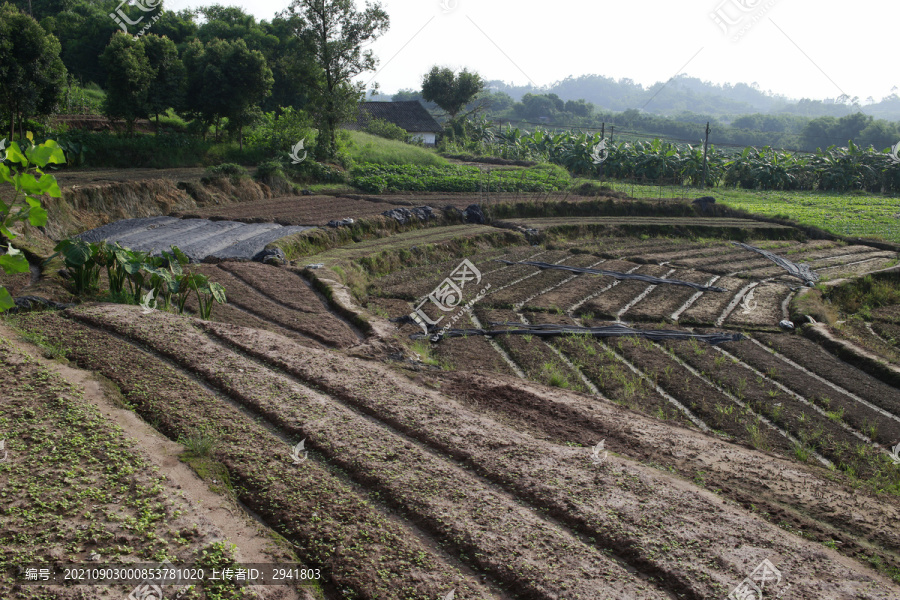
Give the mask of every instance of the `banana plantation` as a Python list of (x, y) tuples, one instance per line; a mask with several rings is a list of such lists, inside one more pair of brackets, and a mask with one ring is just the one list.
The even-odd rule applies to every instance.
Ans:
[[(597, 133), (555, 132), (540, 129), (530, 132), (514, 128), (492, 128), (483, 123), (474, 125), (475, 139), (479, 139), (477, 150), (505, 158), (543, 160), (559, 164), (579, 175), (672, 184), (703, 185), (703, 145), (677, 144), (660, 140), (614, 143)], [(900, 160), (897, 156), (897, 149), (878, 151), (871, 147), (863, 149), (850, 140), (847, 147), (832, 146), (814, 153), (789, 152), (766, 146), (762, 148), (747, 147), (742, 150), (722, 149), (710, 145), (707, 152), (708, 167), (707, 182), (711, 185), (733, 186), (746, 189), (844, 191), (862, 190), (877, 193), (896, 193), (900, 188)]]

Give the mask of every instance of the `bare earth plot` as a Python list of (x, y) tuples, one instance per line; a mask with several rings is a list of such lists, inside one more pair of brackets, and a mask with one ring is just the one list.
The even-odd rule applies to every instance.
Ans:
[[(121, 306), (99, 306), (73, 310), (50, 326), (69, 330), (74, 358), (126, 383), (127, 377), (116, 368), (136, 352), (151, 352), (141, 362), (177, 373), (189, 373), (231, 401), (225, 404), (206, 393), (179, 410), (160, 416), (156, 390), (146, 395), (140, 410), (165, 420), (163, 427), (177, 429), (204, 418), (208, 411), (241, 409), (215, 427), (230, 442), (215, 453), (236, 475), (242, 500), (303, 549), (303, 559), (318, 564), (331, 550), (316, 544), (325, 534), (336, 540), (358, 527), (359, 519), (374, 519), (365, 535), (324, 563), (337, 581), (353, 581), (365, 598), (436, 597), (452, 589), (462, 598), (521, 597), (550, 598), (667, 598), (671, 592), (691, 597), (722, 597), (765, 558), (773, 559), (783, 574), (790, 573), (791, 593), (799, 598), (836, 597), (888, 598), (899, 589), (821, 545), (793, 536), (735, 503), (670, 474), (623, 457), (610, 456), (601, 464), (593, 464), (590, 450), (542, 440), (437, 391), (426, 389), (384, 366), (300, 346), (281, 336), (213, 323), (200, 328), (183, 318)], [(288, 460), (290, 445), (269, 437), (265, 425), (291, 440), (305, 438), (312, 453), (290, 478), (266, 483), (258, 469)], [(376, 502), (399, 518), (395, 525), (364, 516), (367, 502), (326, 474), (337, 468), (356, 486), (378, 492)], [(387, 567), (392, 572), (390, 589), (365, 574)], [(822, 486), (815, 469), (798, 464), (792, 468)], [(303, 489), (315, 484), (319, 500), (312, 507)], [(873, 498), (873, 512), (896, 511), (896, 504), (882, 505)], [(289, 490), (300, 495), (286, 506), (277, 500)], [(403, 553), (420, 558), (408, 568), (400, 568)], [(486, 586), (469, 574), (484, 573)], [(596, 398), (594, 408), (614, 406)], [(538, 387), (528, 393), (546, 394)]]
[[(516, 226), (541, 229), (545, 238), (477, 224), (428, 228), (342, 246), (302, 259), (325, 268), (303, 269), (228, 260), (195, 268), (225, 286), (229, 304), (214, 307), (212, 322), (124, 305), (89, 303), (67, 310), (14, 317), (8, 322), (84, 369), (103, 375), (137, 416), (171, 441), (198, 434), (214, 441), (208, 459), (223, 468), (233, 498), (291, 544), (297, 562), (322, 570), (321, 599), (466, 600), (723, 599), (747, 582), (765, 584), (763, 598), (891, 600), (900, 597), (900, 471), (890, 452), (900, 441), (900, 389), (799, 334), (778, 329), (801, 282), (774, 265), (715, 236), (752, 227), (753, 221), (676, 219), (570, 219), (582, 232), (552, 231), (562, 220), (519, 219)], [(615, 323), (682, 333), (742, 332), (747, 338), (714, 347), (702, 341), (524, 335), (471, 335), (411, 346), (408, 335), (422, 332), (415, 324), (396, 322), (451, 277), (465, 257), (469, 261), (459, 298), (442, 295), (451, 305), (485, 292), (455, 327), (491, 330), (504, 323), (602, 326)], [(835, 242), (801, 242), (767, 224), (752, 230), (750, 243), (816, 268), (858, 273), (894, 260), (894, 254)], [(153, 224), (174, 227), (162, 241), (205, 231), (206, 221), (161, 219), (117, 235), (138, 243), (159, 243)], [(649, 281), (536, 267), (523, 260), (660, 278)], [(27, 414), (18, 399), (2, 406), (2, 426), (51, 417)], [(873, 322), (873, 333), (889, 345), (900, 318), (886, 309)], [(422, 309), (432, 319), (453, 315), (427, 300)], [(760, 564), (771, 565), (779, 574), (759, 581)], [(724, 289), (699, 291), (678, 281)], [(349, 198), (387, 210), (385, 203)], [(15, 472), (0, 464), (0, 478)], [(606, 239), (606, 227), (622, 235)]]

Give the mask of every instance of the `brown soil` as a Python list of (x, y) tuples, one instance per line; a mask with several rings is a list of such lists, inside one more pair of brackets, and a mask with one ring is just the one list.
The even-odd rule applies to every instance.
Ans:
[(815, 343), (798, 335), (758, 334), (760, 341), (825, 379), (863, 398), (873, 404), (895, 415), (900, 416), (900, 395), (896, 389), (880, 381), (868, 374), (840, 360)]
[[(114, 389), (96, 379), (94, 373), (43, 358), (41, 349), (17, 339), (17, 332), (0, 323), (0, 350), (6, 366), (20, 386), (35, 378), (55, 387), (55, 394), (67, 389), (56, 401), (74, 405), (47, 412), (49, 407), (34, 386), (28, 386), (28, 395), (40, 414), (63, 415), (68, 410), (83, 411), (79, 406), (84, 405), (90, 413), (80, 419), (93, 427), (97, 418), (102, 429), (120, 428), (107, 448), (122, 440), (128, 454), (135, 457), (139, 469), (131, 476), (133, 489), (142, 490), (158, 489), (159, 500), (168, 506), (168, 517), (158, 533), (171, 544), (172, 533), (184, 538), (179, 559), (193, 561), (192, 555), (211, 542), (224, 539), (237, 546), (235, 557), (241, 563), (295, 562), (296, 558), (286, 545), (277, 545), (270, 532), (243, 512), (233, 499), (210, 479), (205, 480), (178, 458), (186, 450), (183, 446), (162, 436), (133, 412), (122, 407)], [(55, 531), (55, 542), (49, 548), (51, 562), (69, 562), (95, 552), (103, 554), (101, 561), (113, 563), (148, 562), (147, 556), (116, 552), (129, 546), (144, 550), (145, 540), (127, 524), (117, 524), (138, 499), (127, 492), (105, 504), (102, 495), (92, 494), (92, 519), (71, 514), (64, 520), (65, 530)], [(312, 592), (288, 587), (253, 586), (257, 597), (274, 600), (313, 600)], [(124, 598), (134, 586), (116, 585), (110, 586), (81, 586), (81, 592), (104, 598), (114, 592)], [(97, 528), (99, 508), (108, 503), (120, 512), (117, 519), (107, 519), (108, 513), (100, 511), (100, 533), (95, 532), (86, 540), (74, 531)], [(13, 386), (6, 389), (4, 413), (10, 417), (24, 407), (14, 398), (21, 397)], [(89, 474), (95, 469), (89, 465), (69, 464), (63, 459), (56, 462), (67, 471), (66, 479), (78, 472)], [(40, 586), (41, 591), (59, 598), (74, 598), (72, 591), (60, 586)], [(36, 535), (29, 548), (33, 556), (39, 556), (44, 549)], [(26, 496), (15, 504), (27, 511), (32, 499)], [(29, 448), (39, 439), (21, 438)], [(71, 498), (67, 502), (70, 512), (77, 509)], [(19, 477), (6, 480), (5, 490)], [(64, 554), (63, 547), (70, 551), (74, 548), (78, 554)], [(32, 454), (40, 455), (45, 452), (32, 448)], [(33, 432), (44, 427), (32, 424)], [(12, 534), (19, 528), (15, 527), (5, 533)], [(85, 435), (93, 435), (85, 427)]]
[(404, 205), (353, 199), (337, 196), (290, 196), (220, 207), (209, 207), (205, 209), (186, 212), (180, 216), (231, 220), (251, 223), (264, 222), (273, 222), (285, 225), (315, 225), (324, 226), (331, 220), (338, 220), (350, 217), (357, 219), (380, 214), (393, 208), (403, 207)]
[[(317, 381), (324, 390), (366, 410), (434, 447), (466, 460), (483, 475), (526, 498), (540, 499), (540, 505), (549, 507), (553, 517), (577, 527), (598, 539), (627, 539), (641, 531), (645, 537), (648, 530), (637, 523), (654, 523), (670, 535), (695, 537), (708, 521), (706, 516), (702, 522), (691, 520), (689, 505), (707, 504), (721, 523), (732, 519), (730, 506), (678, 480), (624, 460), (610, 459), (608, 477), (591, 477), (582, 467), (568, 468), (569, 463), (585, 460), (584, 450), (551, 446), (512, 432), (471, 412), (472, 402), (495, 406), (498, 382), (487, 384), (483, 378), (473, 377), (474, 385), (463, 385), (459, 393), (468, 394), (470, 410), (448, 404), (446, 396), (405, 382), (381, 369), (367, 368), (361, 363), (347, 364), (336, 355), (318, 353), (322, 360), (308, 356), (305, 362), (292, 357), (290, 345), (264, 333), (262, 338), (251, 339), (245, 331), (229, 330), (213, 324), (210, 328), (245, 350), (268, 360), (304, 380)], [(666, 552), (653, 556), (649, 563), (673, 575), (682, 568), (676, 566), (682, 553), (677, 544)], [(815, 588), (820, 595), (822, 587), (808, 578), (817, 576), (807, 570), (792, 591), (802, 598)], [(516, 404), (537, 394), (559, 398), (558, 394), (522, 383)], [(785, 533), (776, 527), (767, 541), (769, 551), (779, 555)], [(617, 523), (609, 530), (600, 524), (608, 520), (607, 511), (595, 511), (597, 505), (610, 507)], [(707, 549), (718, 557), (713, 561), (721, 565), (722, 555), (711, 548), (732, 543), (717, 536)], [(587, 397), (565, 393), (565, 398), (582, 404)], [(822, 560), (829, 556), (819, 547), (809, 548)], [(623, 430), (639, 429), (644, 425), (632, 422)], [(758, 531), (759, 525), (746, 522), (740, 527), (747, 527)], [(795, 552), (806, 543), (791, 541)], [(706, 593), (691, 585), (699, 597), (708, 597)], [(728, 537), (739, 529), (725, 527)], [(698, 548), (688, 553), (694, 555), (707, 553)], [(693, 568), (703, 568), (694, 558)], [(648, 539), (641, 546), (654, 547)], [(803, 561), (794, 555), (800, 569)], [(655, 484), (662, 477), (666, 485)], [(596, 405), (603, 413), (609, 409)], [(688, 496), (680, 493), (692, 489)], [(637, 563), (647, 564), (635, 556)]]
[(823, 542), (837, 540), (842, 553), (866, 557), (875, 545), (896, 549), (900, 540), (890, 523), (900, 512), (900, 504), (895, 497), (870, 494), (833, 481), (831, 476), (812, 466), (803, 466), (767, 452), (735, 448), (731, 443), (694, 431), (672, 427), (667, 424), (609, 404), (575, 395), (540, 390), (529, 384), (508, 378), (464, 376), (460, 374), (447, 374), (441, 390), (473, 410), (491, 415), (499, 414), (513, 425), (535, 436), (590, 447), (602, 438), (610, 452), (629, 457), (664, 471), (677, 473), (696, 484), (733, 501), (794, 535)]
[[(782, 302), (790, 295), (791, 291), (787, 285), (777, 282), (765, 282), (753, 287), (751, 299), (749, 295), (735, 308), (724, 322), (726, 326), (754, 328), (764, 328), (777, 329), (779, 321), (788, 317), (783, 313)], [(726, 297), (728, 294), (719, 294)]]
[[(69, 357), (83, 367), (103, 374), (118, 385), (127, 401), (135, 406), (137, 413), (171, 439), (204, 430), (217, 441), (213, 456), (224, 464), (238, 498), (294, 544), (299, 556), (311, 566), (320, 567), (336, 590), (352, 590), (362, 598), (429, 600), (451, 588), (462, 598), (496, 598), (471, 576), (461, 575), (456, 565), (419, 536), (416, 530), (400, 523), (314, 454), (296, 465), (291, 458), (291, 441), (212, 392), (171, 363), (103, 331), (54, 316), (26, 321), (27, 329), (40, 332), (52, 339), (66, 338)], [(134, 307), (114, 306), (103, 309), (86, 308), (74, 314), (82, 320), (98, 322), (120, 316), (123, 324), (130, 323), (162, 336), (172, 335), (159, 325), (169, 318), (159, 313), (143, 315)], [(174, 338), (177, 353), (184, 357), (192, 354)]]
[[(491, 305), (498, 307), (511, 307), (522, 302), (533, 296), (560, 284), (576, 275), (571, 272), (561, 270), (547, 269), (542, 270), (533, 266), (526, 266), (531, 270), (528, 274), (533, 276), (517, 284), (509, 286), (490, 295), (489, 301)], [(559, 264), (576, 267), (588, 267), (600, 261), (596, 256), (582, 254), (565, 256)], [(548, 262), (543, 256), (541, 262)]]
[[(579, 314), (591, 313), (598, 318), (606, 318), (615, 319), (618, 313), (629, 303), (649, 288), (651, 284), (636, 280), (617, 280), (618, 284), (582, 305), (578, 310)], [(648, 264), (640, 267), (633, 273), (657, 277), (661, 277), (670, 271), (669, 267)], [(604, 277), (607, 285), (615, 280), (610, 277)], [(659, 317), (664, 318), (665, 314)]]
[[(666, 285), (659, 285), (649, 294), (635, 305), (621, 317), (626, 320), (651, 321), (659, 322), (667, 319), (678, 309), (696, 294), (697, 290), (686, 286)], [(667, 278), (705, 285), (714, 277), (708, 273), (696, 271), (687, 271), (678, 269)], [(705, 292), (709, 294), (727, 294), (727, 292)]]
[(704, 293), (698, 300), (682, 313), (679, 319), (680, 323), (690, 324), (713, 325), (734, 298), (736, 294), (751, 282), (750, 280), (730, 277), (722, 277), (713, 284), (729, 291), (723, 292), (712, 292)]
[[(229, 303), (260, 318), (330, 346), (348, 347), (358, 343), (359, 339), (349, 326), (328, 312), (317, 297), (301, 280), (297, 275), (276, 267), (254, 263), (244, 263), (227, 267), (204, 265), (193, 266), (192, 270), (205, 275), (224, 286)], [(239, 278), (226, 269), (241, 273), (247, 279)], [(272, 290), (279, 287), (279, 282), (290, 287)], [(291, 301), (287, 304), (280, 301), (278, 297)], [(292, 298), (285, 298), (290, 293), (297, 294)], [(268, 281), (269, 276), (274, 278), (274, 284)], [(298, 307), (306, 309), (301, 312)]]

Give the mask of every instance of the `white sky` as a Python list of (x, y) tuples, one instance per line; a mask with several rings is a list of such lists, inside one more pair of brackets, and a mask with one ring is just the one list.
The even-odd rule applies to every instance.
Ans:
[[(358, 79), (379, 83), (383, 94), (405, 88), (420, 89), (422, 76), (434, 65), (473, 69), (485, 79), (544, 86), (572, 75), (595, 74), (616, 78), (629, 78), (646, 86), (681, 73), (716, 83), (758, 83), (760, 88), (796, 98), (835, 98), (844, 93), (865, 103), (870, 95), (879, 100), (900, 84), (895, 26), (897, 6), (888, 0), (850, 2), (834, 0), (647, 0), (611, 2), (600, 0), (508, 1), (490, 0), (380, 0), (391, 19), (390, 30), (371, 46), (380, 61), (378, 74), (368, 73)], [(288, 5), (288, 0), (222, 1), (217, 3), (241, 6), (259, 19), (269, 19)], [(709, 15), (715, 13), (736, 23), (730, 33), (735, 37), (744, 25), (751, 26), (736, 42), (728, 37)], [(214, 0), (172, 0), (165, 5), (171, 10), (213, 4)]]

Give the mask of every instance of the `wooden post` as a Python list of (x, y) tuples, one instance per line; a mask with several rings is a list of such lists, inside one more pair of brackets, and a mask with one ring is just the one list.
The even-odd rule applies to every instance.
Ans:
[(707, 177), (708, 169), (707, 156), (709, 135), (710, 131), (709, 122), (707, 122), (706, 126), (704, 147), (703, 168), (702, 187), (705, 188), (707, 187)]

